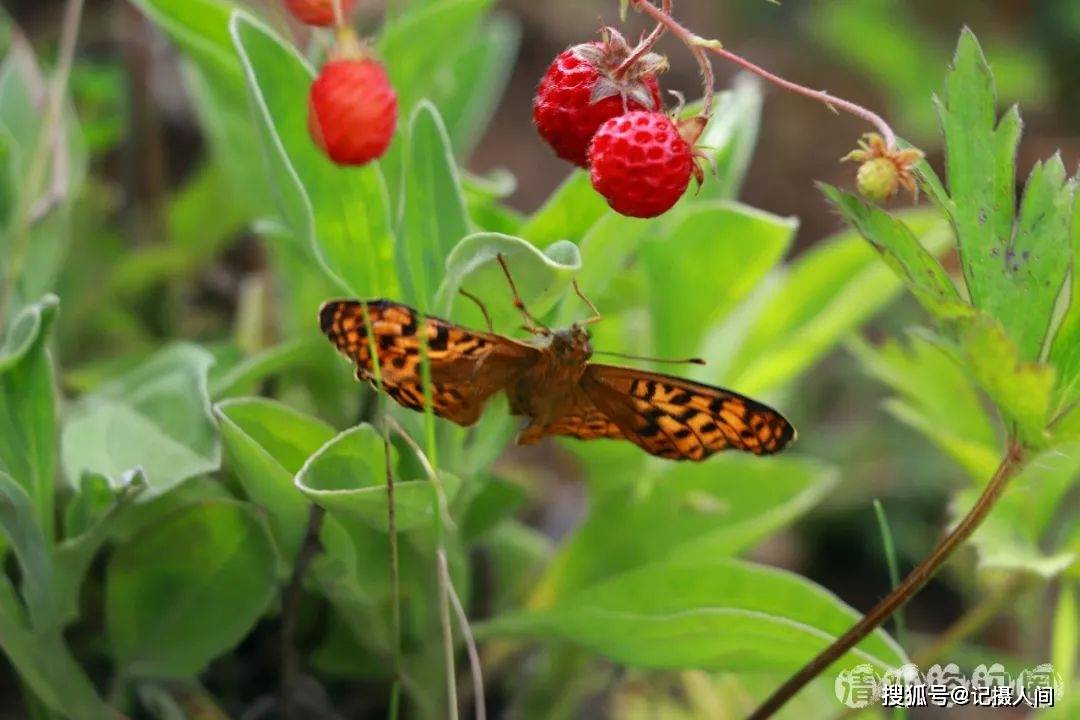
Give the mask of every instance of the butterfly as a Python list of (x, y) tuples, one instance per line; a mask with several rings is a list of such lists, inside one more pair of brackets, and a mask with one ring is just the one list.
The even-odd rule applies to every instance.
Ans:
[[(533, 444), (548, 436), (567, 436), (583, 440), (604, 438), (629, 441), (651, 454), (665, 459), (700, 461), (729, 448), (766, 456), (781, 451), (797, 438), (795, 429), (779, 411), (732, 391), (656, 372), (589, 362), (593, 352), (586, 326), (600, 317), (559, 330), (549, 330), (530, 315), (521, 301), (503, 256), (498, 256), (514, 296), (514, 302), (535, 338), (527, 343), (501, 335), (469, 329), (389, 300), (330, 300), (318, 311), (321, 329), (340, 352), (355, 364), (357, 379), (378, 387), (372, 349), (378, 360), (382, 390), (402, 406), (422, 412), (425, 406), (422, 338), (426, 340), (430, 374), (431, 408), (436, 415), (466, 427), (478, 421), (489, 398), (501, 391), (507, 393), (511, 413), (531, 420), (516, 440), (520, 444)], [(594, 308), (575, 284), (579, 296)]]

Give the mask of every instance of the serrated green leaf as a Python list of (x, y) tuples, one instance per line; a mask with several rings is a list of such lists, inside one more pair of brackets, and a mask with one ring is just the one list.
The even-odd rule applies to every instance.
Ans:
[[(859, 615), (822, 588), (795, 574), (729, 559), (719, 560), (671, 561), (647, 565), (566, 597), (549, 609), (501, 616), (475, 629), (481, 637), (510, 636), (546, 641), (557, 640), (585, 647), (621, 663), (640, 668), (695, 668), (744, 672), (793, 671), (849, 628)], [(879, 629), (838, 662), (841, 667), (868, 662), (879, 668), (895, 668), (907, 661), (902, 649)]]
[(1080, 265), (1080, 192), (1074, 196), (1071, 232), (1071, 264), (1073, 268), (1070, 301), (1070, 305), (1063, 319), (1051, 348), (1050, 359), (1058, 371), (1058, 384), (1055, 390), (1055, 410), (1080, 399), (1080, 272), (1076, 272)]
[(821, 189), (841, 213), (880, 254), (886, 263), (896, 272), (927, 311), (942, 319), (969, 315), (975, 311), (963, 301), (948, 275), (937, 260), (919, 241), (913, 232), (900, 220), (878, 207), (869, 204), (853, 195), (823, 184)]
[(998, 320), (1017, 345), (1021, 361), (1039, 359), (1059, 291), (1067, 273), (1067, 236), (1075, 186), (1067, 182), (1060, 157), (1034, 167), (1017, 217), (1014, 200), (1016, 152), (1022, 129), (1019, 113), (1014, 107), (996, 124), (996, 94), (992, 72), (972, 32), (963, 31), (947, 83), (946, 102), (940, 109), (947, 145), (947, 162), (951, 200), (945, 205), (956, 227), (961, 258), (972, 304)]
[(1036, 447), (1044, 445), (1047, 439), (1045, 431), (1050, 408), (1050, 398), (1055, 382), (1055, 371), (1050, 365), (1023, 361), (1016, 345), (999, 322), (986, 316), (981, 315), (962, 321), (960, 333), (960, 343), (970, 371), (1009, 422), (1014, 423), (1022, 440)]
[[(1080, 475), (1080, 446), (1068, 445), (1039, 455), (1031, 459), (996, 504), (992, 512), (973, 535), (971, 541), (978, 554), (980, 568), (988, 570), (1004, 569), (1016, 572), (1029, 572), (1048, 579), (1060, 573), (1076, 561), (1078, 555), (1068, 549), (1044, 549), (1045, 537), (1064, 498)], [(949, 507), (954, 520), (958, 520), (975, 502), (980, 489), (971, 489), (958, 494)]]
[(880, 347), (872, 347), (862, 339), (852, 338), (849, 346), (867, 372), (893, 389), (900, 397), (886, 402), (887, 409), (899, 419), (920, 431), (966, 470), (973, 480), (982, 481), (991, 476), (999, 461), (998, 443), (993, 425), (961, 359), (943, 347), (941, 340), (925, 333), (911, 332), (906, 346), (896, 341), (889, 341)]

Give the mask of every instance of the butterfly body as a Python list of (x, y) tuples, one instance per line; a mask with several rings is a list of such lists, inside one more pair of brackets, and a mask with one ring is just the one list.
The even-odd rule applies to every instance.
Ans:
[[(320, 309), (320, 327), (339, 351), (355, 364), (357, 379), (372, 383), (405, 407), (422, 412), (425, 406), (421, 360), (426, 351), (430, 369), (432, 411), (464, 427), (477, 422), (489, 397), (501, 391), (507, 393), (511, 412), (531, 421), (518, 437), (520, 444), (532, 444), (547, 436), (567, 436), (585, 440), (603, 438), (628, 440), (653, 455), (669, 459), (700, 461), (722, 450), (735, 449), (762, 455), (779, 452), (795, 438), (795, 430), (778, 411), (731, 391), (663, 374), (590, 362), (593, 352), (588, 332), (578, 324), (562, 330), (540, 330), (532, 342), (522, 342), (500, 335), (468, 329), (389, 300), (333, 300)], [(372, 349), (378, 360), (378, 379)]]

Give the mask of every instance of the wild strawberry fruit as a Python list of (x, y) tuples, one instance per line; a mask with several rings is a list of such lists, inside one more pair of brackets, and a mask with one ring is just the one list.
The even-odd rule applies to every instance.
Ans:
[(391, 142), (396, 127), (398, 111), (396, 94), (381, 63), (373, 59), (362, 57), (335, 59), (325, 65), (311, 87), (309, 101), (309, 131), (314, 141), (336, 163), (343, 165), (363, 165), (382, 156)]
[(686, 191), (692, 176), (701, 182), (702, 176), (693, 148), (704, 126), (703, 118), (695, 118), (679, 126), (665, 113), (651, 111), (634, 111), (606, 121), (592, 139), (588, 153), (592, 185), (617, 212), (630, 217), (649, 218), (661, 215), (672, 207)]
[[(308, 25), (324, 27), (333, 25), (335, 21), (334, 0), (284, 0), (284, 4), (288, 10), (297, 20)], [(355, 0), (340, 0), (343, 16), (348, 16), (355, 4)]]
[(841, 160), (859, 162), (860, 166), (857, 175), (857, 186), (860, 194), (872, 201), (883, 202), (897, 195), (902, 188), (916, 195), (918, 187), (913, 168), (924, 156), (923, 152), (914, 148), (902, 149), (891, 147), (879, 133), (868, 133), (860, 140), (858, 148)]
[(666, 58), (650, 52), (626, 65), (633, 51), (622, 35), (612, 28), (606, 28), (601, 41), (576, 45), (561, 53), (551, 65), (539, 84), (533, 104), (533, 118), (540, 135), (553, 149), (559, 157), (581, 167), (586, 167), (589, 141), (604, 122), (629, 110), (661, 110), (662, 106), (657, 75), (667, 68)]

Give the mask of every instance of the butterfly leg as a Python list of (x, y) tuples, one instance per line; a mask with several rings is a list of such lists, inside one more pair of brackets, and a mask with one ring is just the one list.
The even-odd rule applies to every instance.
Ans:
[(578, 296), (588, 307), (593, 314), (591, 318), (587, 319), (577, 324), (581, 325), (589, 325), (600, 321), (603, 317), (595, 305), (584, 293), (581, 289), (576, 279), (572, 281), (573, 289)]
[(462, 288), (463, 289), (459, 289), (459, 293), (474, 302), (478, 307), (483, 315), (487, 325), (488, 331), (494, 333), (494, 330), (492, 321), (485, 304), (476, 296)]
[(545, 326), (529, 313), (521, 298), (511, 274), (504, 255), (500, 253), (497, 258), (510, 287), (512, 293), (514, 306), (522, 315), (526, 322), (525, 327), (528, 331), (538, 335), (550, 335), (550, 329)]

